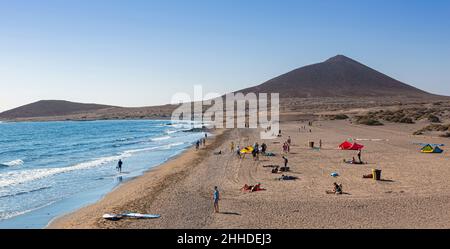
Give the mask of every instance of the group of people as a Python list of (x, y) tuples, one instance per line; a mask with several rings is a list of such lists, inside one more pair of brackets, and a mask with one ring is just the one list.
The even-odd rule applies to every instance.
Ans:
[[(254, 160), (259, 160), (259, 154), (265, 155), (267, 151), (267, 144), (263, 143), (260, 146), (258, 142), (254, 142), (256, 143), (252, 146), (251, 147), (251, 153)], [(235, 151), (238, 158), (239, 157), (241, 159), (245, 158), (245, 154), (247, 153), (243, 153), (241, 147), (238, 145), (235, 150), (235, 147), (235, 145), (233, 141), (230, 144), (230, 152), (234, 153), (233, 152)]]
[(364, 164), (364, 162), (362, 160), (362, 155), (361, 157), (362, 152), (363, 151), (359, 150), (357, 155), (358, 159), (357, 161), (354, 156), (352, 159), (353, 160), (347, 161), (346, 162), (344, 158), (344, 162), (351, 164)]
[(195, 146), (197, 151), (199, 149), (201, 145), (204, 146), (206, 146), (207, 133), (205, 133), (204, 138), (202, 138), (196, 141)]

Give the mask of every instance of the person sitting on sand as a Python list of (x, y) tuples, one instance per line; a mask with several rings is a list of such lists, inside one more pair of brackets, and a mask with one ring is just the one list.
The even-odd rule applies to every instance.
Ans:
[(327, 194), (334, 194), (338, 195), (343, 194), (343, 191), (342, 184), (339, 184), (335, 182), (333, 184), (333, 190), (331, 191), (326, 191)]
[(261, 152), (264, 156), (266, 154), (267, 146), (265, 143), (262, 143), (261, 148)]
[(214, 188), (213, 198), (214, 204), (214, 209), (215, 213), (219, 213), (219, 205), (220, 195), (218, 189), (218, 188), (216, 185)]
[(272, 169), (272, 173), (278, 173), (279, 171), (279, 166), (276, 166), (276, 167)]
[(344, 162), (348, 164), (363, 164), (363, 162), (358, 162), (355, 158), (354, 156), (352, 159), (348, 161), (344, 159)]

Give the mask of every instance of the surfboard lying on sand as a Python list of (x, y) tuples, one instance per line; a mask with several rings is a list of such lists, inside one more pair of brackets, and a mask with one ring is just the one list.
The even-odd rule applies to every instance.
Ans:
[(123, 214), (105, 214), (102, 216), (104, 219), (116, 221), (117, 220), (119, 220), (123, 218), (127, 218), (144, 219), (151, 219), (160, 218), (161, 216), (162, 215), (154, 214), (150, 214), (132, 213), (125, 213)]
[(132, 218), (140, 218), (138, 219), (142, 218), (149, 219), (159, 218), (162, 216), (155, 214), (148, 214), (132, 213), (125, 213), (127, 214), (122, 214), (122, 216)]
[(105, 214), (102, 216), (104, 219), (111, 220), (115, 221), (123, 218), (123, 216), (122, 215), (114, 214)]

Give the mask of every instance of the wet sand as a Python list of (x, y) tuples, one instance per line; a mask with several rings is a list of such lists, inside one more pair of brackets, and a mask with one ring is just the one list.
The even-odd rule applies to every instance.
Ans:
[[(446, 143), (449, 139), (417, 136), (410, 135), (421, 125), (390, 124), (379, 128), (351, 124), (347, 121), (324, 121), (313, 123), (312, 132), (298, 128), (309, 124), (291, 121), (282, 123), (283, 137), (265, 141), (268, 145), (268, 150), (277, 153), (276, 157), (262, 157), (255, 162), (249, 154), (242, 160), (230, 151), (230, 141), (234, 142), (241, 147), (263, 142), (256, 130), (235, 129), (218, 131), (216, 137), (208, 140), (207, 147), (200, 150), (190, 149), (178, 157), (117, 188), (99, 202), (57, 219), (50, 224), (49, 228), (331, 228), (450, 228), (450, 157), (447, 151), (442, 154), (423, 154), (419, 152), (420, 147), (413, 142)], [(280, 174), (272, 174), (267, 165), (282, 165), (281, 145), (290, 135), (293, 142), (288, 158), (291, 170), (288, 174), (299, 178), (292, 181), (279, 181)], [(343, 163), (342, 159), (351, 159), (357, 152), (338, 150), (338, 145), (348, 138), (363, 139), (360, 143), (365, 145), (362, 156), (367, 165), (351, 165)], [(101, 218), (104, 213), (118, 213), (125, 211), (160, 214), (162, 218), (149, 220), (132, 220), (108, 221)], [(221, 213), (214, 215), (212, 205), (212, 190), (217, 184), (223, 198), (220, 203)], [(240, 190), (244, 184), (254, 185), (259, 181), (266, 190), (252, 193), (245, 193)], [(345, 195), (329, 195), (324, 192), (331, 189), (333, 182), (343, 183)], [(370, 174), (372, 168), (382, 169), (382, 181), (361, 178), (365, 174)], [(323, 149), (312, 149), (308, 147), (309, 140), (318, 143), (321, 138), (323, 142)], [(341, 176), (334, 178), (329, 175), (337, 171)], [(223, 155), (214, 155), (219, 150), (223, 151)], [(383, 139), (370, 141), (366, 139)]]

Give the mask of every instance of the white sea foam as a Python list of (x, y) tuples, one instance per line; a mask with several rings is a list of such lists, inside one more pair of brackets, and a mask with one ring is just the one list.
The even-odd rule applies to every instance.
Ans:
[(8, 219), (25, 214), (51, 205), (57, 201), (52, 201), (50, 202), (49, 202), (44, 205), (30, 209), (21, 211), (7, 212), (0, 213), (0, 220), (4, 220)]
[(164, 136), (162, 137), (152, 138), (151, 141), (159, 141), (166, 140), (172, 138), (169, 136)]
[(23, 160), (19, 159), (15, 159), (17, 160), (8, 161), (10, 162), (1, 163), (0, 165), (8, 167), (12, 167), (19, 166), (24, 164)]
[(168, 130), (164, 132), (167, 134), (172, 134), (180, 131), (178, 130)]
[(41, 179), (55, 175), (80, 170), (84, 170), (94, 168), (112, 162), (117, 161), (121, 159), (129, 157), (136, 153), (161, 149), (170, 149), (175, 146), (178, 146), (184, 144), (183, 142), (179, 142), (166, 145), (152, 147), (125, 151), (123, 153), (113, 156), (104, 157), (100, 158), (90, 161), (77, 164), (69, 167), (49, 168), (35, 169), (16, 171), (7, 172), (0, 174), (0, 188), (10, 186), (16, 185), (24, 183)]

